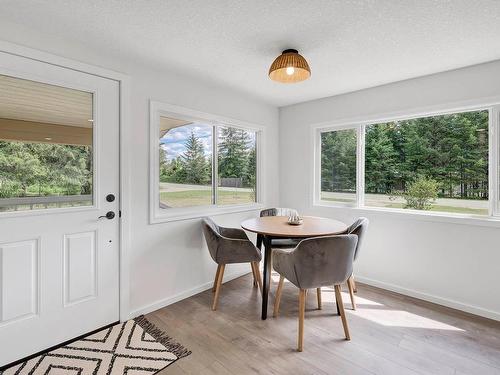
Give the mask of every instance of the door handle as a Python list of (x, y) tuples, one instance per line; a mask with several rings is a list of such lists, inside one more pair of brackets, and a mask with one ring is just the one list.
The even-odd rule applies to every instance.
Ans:
[(108, 211), (106, 214), (106, 215), (99, 216), (98, 219), (100, 219), (105, 218), (109, 220), (114, 219), (115, 215), (116, 214), (112, 211)]

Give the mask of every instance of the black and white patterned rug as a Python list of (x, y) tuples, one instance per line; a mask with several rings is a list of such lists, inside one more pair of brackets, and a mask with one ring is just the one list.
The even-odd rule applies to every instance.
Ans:
[(4, 370), (4, 375), (113, 375), (119, 375), (123, 374), (132, 375), (154, 374), (170, 365), (180, 358), (192, 353), (176, 342), (142, 316), (135, 319), (118, 324), (39, 356)]

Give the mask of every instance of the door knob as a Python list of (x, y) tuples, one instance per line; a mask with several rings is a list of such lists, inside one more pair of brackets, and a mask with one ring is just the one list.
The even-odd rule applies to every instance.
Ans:
[(112, 211), (108, 211), (106, 214), (106, 215), (99, 216), (98, 219), (105, 218), (109, 220), (113, 219), (115, 217), (115, 213)]

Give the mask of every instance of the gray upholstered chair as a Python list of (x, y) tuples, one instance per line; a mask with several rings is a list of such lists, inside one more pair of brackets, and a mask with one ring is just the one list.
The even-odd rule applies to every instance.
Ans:
[(285, 278), (299, 288), (299, 318), (298, 351), (303, 351), (303, 341), (305, 306), (306, 290), (315, 289), (325, 286), (334, 286), (336, 299), (343, 325), (346, 339), (351, 340), (342, 300), (340, 285), (346, 281), (352, 274), (354, 255), (358, 239), (355, 234), (311, 238), (301, 241), (293, 251), (275, 250), (273, 255), (274, 269), (281, 275), (276, 296), (273, 315), (277, 318), (281, 296)]
[[(359, 251), (362, 243), (369, 223), (368, 219), (364, 217), (360, 217), (353, 222), (346, 230), (343, 234), (352, 234), (357, 235), (358, 239), (357, 245), (354, 256), (354, 262), (359, 255)], [(354, 295), (357, 291), (353, 274), (347, 279), (347, 284), (350, 296), (352, 309), (356, 311), (356, 307)], [(317, 291), (318, 305), (321, 309), (321, 287)]]
[[(298, 214), (297, 210), (290, 208), (270, 208), (260, 211), (260, 217), (275, 216), (286, 216), (286, 217), (299, 215)], [(273, 248), (294, 248), (301, 240), (295, 239), (280, 238), (276, 238), (271, 240), (271, 244)], [(259, 235), (257, 238), (257, 247), (261, 248), (262, 243), (262, 239)]]
[(250, 263), (255, 282), (254, 285), (258, 285), (262, 293), (262, 281), (260, 276), (259, 263), (261, 259), (261, 253), (248, 238), (246, 234), (243, 230), (235, 228), (226, 228), (218, 226), (214, 221), (209, 218), (204, 218), (202, 222), (202, 226), (205, 238), (211, 257), (218, 265), (213, 287), (214, 297), (212, 306), (212, 310), (216, 310), (224, 272), (226, 264), (237, 263)]
[[(354, 262), (358, 258), (360, 251), (361, 246), (368, 227), (369, 221), (366, 217), (360, 217), (353, 222), (348, 228), (345, 233), (348, 234), (353, 234), (358, 236), (358, 241), (355, 252), (354, 257)], [(350, 295), (352, 308), (356, 311), (356, 306), (355, 302), (354, 295), (357, 291), (353, 274), (347, 279), (347, 284)]]

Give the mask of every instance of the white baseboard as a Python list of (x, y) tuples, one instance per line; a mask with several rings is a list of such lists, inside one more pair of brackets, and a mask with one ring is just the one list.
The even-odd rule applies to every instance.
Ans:
[(458, 310), (495, 320), (500, 321), (500, 313), (490, 310), (478, 307), (441, 297), (406, 288), (393, 284), (375, 280), (357, 275), (355, 275), (355, 280), (363, 283), (409, 296), (448, 307)]
[[(149, 313), (167, 306), (187, 298), (204, 291), (213, 287), (213, 280), (190, 289), (169, 297), (159, 300), (147, 305), (134, 310), (129, 313), (129, 319), (132, 319), (138, 316)], [(230, 273), (224, 275), (223, 282), (227, 282), (247, 274), (250, 272), (246, 271), (242, 272), (238, 272)]]

